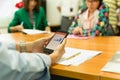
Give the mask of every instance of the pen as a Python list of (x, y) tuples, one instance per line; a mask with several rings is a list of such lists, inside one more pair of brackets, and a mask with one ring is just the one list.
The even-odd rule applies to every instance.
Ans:
[(24, 34), (28, 34), (26, 32), (22, 31), (20, 31)]
[[(24, 34), (28, 34), (26, 32), (22, 31), (20, 31)], [(20, 25), (23, 26), (24, 22), (22, 21)]]
[(23, 26), (24, 22), (22, 21), (20, 25)]
[(71, 59), (79, 55), (81, 53), (79, 52), (71, 56), (66, 59), (67, 60)]
[[(24, 22), (23, 23), (23, 20), (20, 24), (22, 27)], [(16, 31), (22, 32), (18, 27), (18, 30)]]

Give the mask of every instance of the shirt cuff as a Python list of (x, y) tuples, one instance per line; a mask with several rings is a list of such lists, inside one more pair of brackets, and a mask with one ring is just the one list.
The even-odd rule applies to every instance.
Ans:
[(40, 53), (42, 54), (38, 53), (36, 54), (41, 57), (47, 66), (51, 66), (51, 59), (49, 55), (44, 54)]

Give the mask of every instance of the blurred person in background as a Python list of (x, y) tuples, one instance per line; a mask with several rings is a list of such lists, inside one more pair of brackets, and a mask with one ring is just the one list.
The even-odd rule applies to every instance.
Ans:
[(68, 31), (69, 27), (71, 24), (74, 18), (74, 17), (78, 12), (80, 8), (84, 8), (85, 6), (83, 0), (57, 0), (57, 8), (61, 15), (61, 25), (60, 29), (64, 31)]
[(69, 33), (80, 36), (102, 36), (113, 35), (114, 33), (112, 28), (109, 24), (108, 13), (109, 15), (109, 8), (104, 4), (102, 0), (84, 0), (87, 6), (86, 9), (83, 9), (82, 12), (78, 13), (75, 17), (74, 21), (72, 23), (68, 31)]
[(117, 19), (117, 15), (116, 12), (118, 7), (119, 9), (120, 5), (120, 0), (103, 0), (103, 1), (109, 8), (109, 22), (112, 26), (115, 33), (116, 34), (118, 34), (119, 31), (117, 25), (117, 21), (118, 23)]
[(8, 32), (15, 32), (22, 31), (24, 29), (34, 29), (43, 30), (50, 31), (50, 27), (48, 25), (45, 14), (44, 10), (41, 6), (40, 3), (42, 2), (39, 0), (23, 0), (24, 7), (15, 12), (14, 17), (12, 21), (9, 25), (8, 28)]

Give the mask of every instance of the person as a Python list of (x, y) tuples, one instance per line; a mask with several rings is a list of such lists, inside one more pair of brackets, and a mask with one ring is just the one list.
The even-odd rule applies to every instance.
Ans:
[(120, 36), (120, 7), (118, 7), (117, 10), (117, 26), (119, 31), (117, 35)]
[(116, 12), (118, 7), (119, 9), (120, 5), (120, 0), (103, 0), (103, 1), (109, 8), (109, 22), (112, 26), (115, 33), (116, 34), (118, 34), (119, 31), (117, 27), (117, 15)]
[[(46, 43), (47, 42), (49, 41), (51, 37), (47, 37), (45, 38), (39, 39), (32, 42), (17, 42), (15, 45), (15, 41), (10, 41), (12, 42), (7, 41), (7, 42), (0, 40), (0, 69), (1, 73), (0, 76), (0, 80), (50, 80), (50, 76), (49, 69), (50, 65), (56, 63), (61, 57), (65, 52), (65, 49), (66, 39), (58, 46), (54, 52), (49, 55), (47, 55), (43, 53), (43, 49)], [(24, 49), (22, 48), (26, 48), (26, 52), (20, 53), (19, 50)], [(18, 51), (14, 50), (17, 49)]]
[(46, 18), (45, 13), (42, 7), (40, 7), (40, 0), (23, 0), (24, 6), (24, 8), (22, 8), (15, 12), (14, 17), (12, 21), (9, 25), (8, 27), (8, 31), (9, 33), (11, 32), (15, 32), (22, 31), (24, 29), (34, 29), (43, 30), (50, 31), (50, 27), (48, 27), (48, 24)]
[(80, 8), (82, 8), (83, 2), (80, 0), (57, 0), (57, 8), (58, 10), (61, 14), (61, 19), (62, 17), (61, 21), (61, 25), (60, 29), (64, 31), (68, 31), (69, 27), (71, 24), (74, 18), (74, 17), (77, 13)]
[[(87, 6), (87, 8), (83, 10), (82, 11), (82, 12), (77, 14), (75, 17), (75, 18), (70, 27), (68, 31), (70, 33), (75, 34), (73, 35), (84, 36), (105, 36), (114, 34), (112, 29), (110, 25), (109, 24), (108, 16), (109, 10), (109, 8), (104, 4), (102, 0), (85, 0), (85, 2)], [(107, 30), (110, 29), (112, 30)]]

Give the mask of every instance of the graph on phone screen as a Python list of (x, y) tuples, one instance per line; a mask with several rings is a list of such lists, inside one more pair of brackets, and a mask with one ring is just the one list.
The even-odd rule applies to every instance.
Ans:
[(46, 48), (50, 49), (55, 50), (58, 45), (62, 42), (65, 36), (65, 34), (56, 34), (49, 43)]

